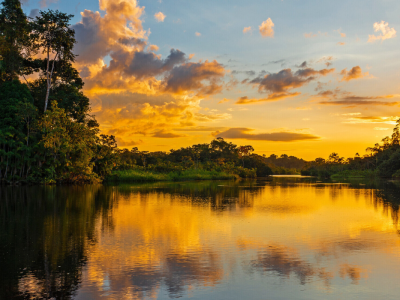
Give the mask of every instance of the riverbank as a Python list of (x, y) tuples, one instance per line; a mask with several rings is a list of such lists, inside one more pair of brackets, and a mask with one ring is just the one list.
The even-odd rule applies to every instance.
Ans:
[(331, 179), (354, 179), (373, 178), (377, 178), (377, 172), (372, 170), (347, 170), (331, 175)]
[(123, 170), (113, 171), (111, 176), (109, 176), (104, 180), (107, 182), (121, 182), (125, 183), (138, 182), (145, 182), (168, 181), (176, 181), (199, 180), (227, 180), (240, 178), (237, 175), (225, 173), (225, 172), (212, 171), (200, 170), (187, 170), (179, 172), (160, 173), (152, 171), (144, 170), (133, 170)]

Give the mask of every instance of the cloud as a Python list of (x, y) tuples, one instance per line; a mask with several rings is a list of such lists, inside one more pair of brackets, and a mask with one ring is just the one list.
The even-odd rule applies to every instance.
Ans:
[(247, 27), (244, 27), (243, 32), (244, 33), (250, 32), (251, 30), (251, 26)]
[(297, 68), (306, 68), (307, 66), (307, 62), (305, 61), (303, 62), (299, 65), (296, 65)]
[(361, 113), (348, 113), (344, 114), (341, 115), (345, 116), (352, 116), (361, 115)]
[(326, 56), (328, 57), (323, 57), (316, 62), (318, 63), (322, 62), (328, 67), (332, 65), (333, 58), (334, 60), (333, 56)]
[[(160, 48), (156, 45), (150, 45), (149, 48), (150, 51), (158, 51), (159, 49)], [(190, 57), (189, 58), (190, 60)]]
[[(188, 63), (174, 67), (166, 78), (165, 90), (174, 93), (184, 93), (187, 91), (195, 92), (199, 95), (212, 95), (221, 92), (222, 88), (222, 79), (225, 75), (225, 68), (215, 60), (211, 62), (207, 61), (203, 63)], [(207, 81), (207, 85), (203, 83)]]
[(57, 0), (40, 0), (39, 3), (41, 8), (43, 8), (47, 7), (52, 3), (56, 3), (59, 1)]
[(39, 9), (32, 9), (29, 14), (28, 16), (29, 18), (33, 18), (33, 19), (40, 15), (39, 13)]
[(283, 93), (274, 93), (270, 94), (267, 98), (259, 98), (261, 99), (253, 98), (248, 98), (247, 96), (241, 97), (234, 103), (236, 104), (255, 104), (265, 102), (269, 102), (282, 100), (288, 98), (297, 96), (301, 94), (300, 92), (291, 93), (285, 92)]
[(246, 71), (240, 71), (234, 70), (233, 69), (232, 74), (238, 74), (242, 73), (247, 75), (248, 76), (255, 76), (256, 74), (256, 72), (252, 70)]
[(380, 131), (384, 131), (392, 129), (390, 128), (386, 128), (378, 127), (374, 127), (374, 130)]
[(272, 64), (281, 64), (282, 68), (286, 63), (285, 59), (280, 59), (282, 60), (270, 61), (268, 63), (264, 64), (262, 64), (262, 66), (266, 66)]
[(269, 37), (273, 38), (274, 36), (274, 31), (273, 26), (274, 28), (274, 24), (271, 19), (272, 18), (268, 18), (267, 20), (262, 23), (259, 27), (259, 31), (262, 37)]
[(230, 99), (225, 98), (220, 101), (217, 103), (220, 104), (225, 103), (230, 101)]
[(185, 54), (179, 50), (171, 49), (169, 56), (164, 60), (158, 58), (158, 56), (151, 52), (136, 52), (133, 57), (128, 66), (124, 68), (124, 72), (129, 75), (132, 75), (139, 79), (152, 76), (156, 76), (168, 71), (172, 70), (175, 66), (185, 62), (186, 60)]
[(142, 22), (140, 18), (144, 12), (144, 7), (138, 7), (136, 1), (129, 2), (121, 0), (104, 0), (100, 2), (100, 9), (107, 12), (102, 17), (100, 13), (87, 10), (81, 11), (81, 21), (71, 27), (75, 30), (75, 36), (77, 43), (73, 51), (79, 55), (76, 62), (87, 65), (89, 63), (94, 64), (107, 55), (114, 52), (126, 52), (143, 50), (146, 45), (147, 33), (142, 26)]
[(346, 36), (346, 34), (340, 31), (342, 30), (340, 29), (336, 30), (334, 30), (334, 31), (339, 33), (342, 38), (345, 38)]
[(161, 12), (157, 12), (159, 13), (154, 14), (154, 18), (155, 18), (157, 22), (164, 22), (164, 20), (166, 17), (167, 16), (163, 13)]
[(171, 132), (167, 132), (166, 130), (162, 129), (163, 130), (159, 130), (153, 133), (152, 137), (161, 138), (176, 138), (185, 137), (185, 135), (182, 135)]
[(181, 128), (177, 128), (173, 129), (176, 131), (193, 132), (208, 132), (224, 130), (226, 128), (222, 127), (216, 127), (200, 126), (196, 126), (198, 127)]
[(290, 90), (301, 87), (316, 79), (318, 76), (325, 76), (334, 71), (336, 69), (331, 69), (315, 70), (311, 68), (303, 68), (305, 69), (300, 69), (293, 73), (291, 69), (284, 69), (277, 73), (268, 74), (264, 76), (260, 76), (250, 81), (249, 84), (258, 85), (258, 91), (261, 93), (269, 93), (268, 98), (258, 99), (249, 99), (245, 97), (240, 98), (235, 104), (244, 104), (267, 101), (274, 101), (296, 96), (301, 93), (295, 92), (290, 92)]
[(255, 134), (251, 133), (255, 129), (243, 128), (231, 128), (223, 132), (217, 131), (211, 134), (216, 137), (221, 137), (227, 139), (242, 139), (251, 140), (274, 141), (287, 142), (302, 141), (311, 141), (320, 139), (320, 137), (311, 134), (291, 132), (283, 132), (261, 133)]
[(343, 42), (338, 42), (337, 45), (342, 46), (343, 46), (347, 43)]
[(317, 96), (328, 100), (319, 102), (319, 104), (328, 105), (345, 105), (349, 107), (353, 107), (363, 105), (378, 105), (391, 106), (395, 106), (399, 104), (399, 102), (381, 101), (376, 101), (379, 100), (390, 99), (400, 97), (400, 95), (394, 95), (372, 96), (359, 96), (353, 95), (349, 93), (340, 91), (341, 90), (337, 89), (333, 91), (331, 90), (321, 91)]
[(198, 113), (194, 114), (194, 120), (201, 122), (209, 122), (223, 120), (229, 119), (232, 117), (231, 115), (227, 113), (219, 114), (205, 114)]
[(317, 32), (319, 33), (314, 33), (312, 32), (308, 33), (304, 33), (304, 37), (307, 38), (314, 38), (320, 36), (328, 36), (328, 33), (327, 32), (323, 33), (319, 31)]
[(202, 36), (201, 35), (201, 33), (197, 32), (195, 32), (195, 35), (198, 37)]
[(118, 146), (121, 147), (129, 147), (138, 146), (144, 144), (144, 141), (140, 139), (138, 140), (127, 139), (123, 139), (117, 136), (116, 138)]
[[(344, 122), (342, 123), (357, 124), (383, 124), (396, 125), (396, 121), (400, 119), (400, 117), (396, 116), (384, 117), (370, 116), (367, 116), (363, 117), (353, 117), (348, 119)], [(386, 128), (382, 129), (375, 129), (378, 130), (386, 130)]]
[(375, 33), (380, 31), (382, 33), (379, 35), (369, 35), (369, 37), (368, 42), (372, 42), (371, 43), (376, 41), (379, 40), (384, 41), (382, 40), (390, 39), (396, 37), (396, 31), (394, 28), (390, 28), (388, 22), (381, 21), (380, 23), (377, 22), (373, 25)]
[(361, 67), (357, 66), (356, 66), (351, 69), (351, 70), (347, 72), (347, 69), (343, 69), (340, 74), (343, 76), (341, 80), (342, 81), (349, 81), (355, 79), (359, 79), (364, 77), (369, 76), (369, 73), (367, 72), (363, 74), (362, 71)]
[(222, 64), (215, 61), (207, 61), (191, 62), (185, 53), (177, 49), (171, 49), (167, 56), (156, 54), (158, 47), (149, 43), (149, 31), (143, 30), (144, 7), (140, 7), (137, 1), (113, 0), (101, 0), (99, 12), (87, 10), (82, 12), (80, 22), (72, 26), (76, 33), (77, 44), (75, 51), (78, 56), (75, 65), (85, 80), (84, 93), (90, 97), (92, 110), (99, 122), (102, 133), (117, 135), (119, 145), (126, 147), (135, 145), (146, 135), (146, 139), (181, 137), (173, 128), (195, 127), (200, 122), (213, 122), (230, 118), (231, 115), (212, 112), (205, 114), (199, 114), (201, 101), (205, 97), (219, 93), (227, 85), (223, 80), (227, 72)]

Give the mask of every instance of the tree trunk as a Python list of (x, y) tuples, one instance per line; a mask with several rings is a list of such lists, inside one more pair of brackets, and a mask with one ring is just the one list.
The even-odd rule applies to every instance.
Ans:
[(48, 104), (49, 92), (50, 94), (52, 76), (54, 71), (55, 61), (57, 59), (58, 55), (58, 52), (55, 56), (53, 60), (51, 73), (49, 74), (50, 61), (49, 63), (49, 49), (48, 47), (47, 56), (47, 69), (46, 71), (47, 87), (45, 102), (45, 105), (44, 112), (46, 112)]

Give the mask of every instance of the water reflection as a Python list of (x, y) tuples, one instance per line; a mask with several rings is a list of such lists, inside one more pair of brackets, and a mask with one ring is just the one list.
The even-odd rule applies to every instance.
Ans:
[[(308, 285), (307, 298), (312, 299), (335, 297), (333, 291), (342, 286), (358, 286), (362, 289), (347, 288), (347, 292), (359, 295), (383, 292), (381, 283), (399, 280), (400, 276), (396, 270), (400, 267), (399, 215), (400, 187), (397, 182), (351, 182), (347, 183), (317, 182), (311, 178), (276, 178), (272, 181), (160, 183), (137, 185), (69, 187), (1, 187), (0, 192), (0, 299), (99, 299), (105, 297), (111, 299), (163, 299), (183, 297), (218, 298), (237, 289), (236, 296), (244, 292), (249, 299), (258, 298), (259, 292), (267, 287), (271, 290), (279, 285), (279, 296), (293, 299)], [(395, 295), (394, 290), (385, 288), (386, 300)]]

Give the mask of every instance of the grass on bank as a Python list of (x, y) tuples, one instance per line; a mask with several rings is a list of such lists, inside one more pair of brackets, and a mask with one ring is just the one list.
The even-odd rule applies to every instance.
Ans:
[(376, 171), (368, 170), (346, 170), (332, 175), (331, 178), (334, 179), (354, 179), (361, 178), (359, 179), (365, 178), (369, 178), (376, 177)]
[(109, 176), (105, 181), (112, 182), (123, 182), (127, 183), (132, 182), (172, 181), (199, 180), (222, 180), (237, 179), (236, 175), (230, 174), (223, 172), (200, 170), (187, 170), (179, 172), (157, 173), (153, 171), (143, 170), (121, 170), (113, 171), (111, 176)]

